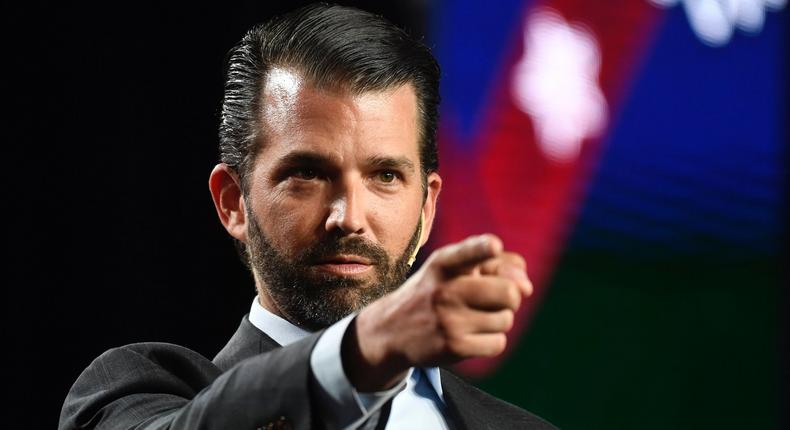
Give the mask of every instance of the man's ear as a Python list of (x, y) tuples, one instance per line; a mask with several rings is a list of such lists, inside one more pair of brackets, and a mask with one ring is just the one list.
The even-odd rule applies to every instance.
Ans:
[(424, 218), (424, 223), (422, 227), (422, 232), (418, 247), (422, 247), (428, 240), (432, 228), (433, 222), (435, 218), (437, 201), (442, 187), (442, 180), (438, 173), (432, 171), (427, 178), (427, 195), (422, 210), (422, 214)]
[(246, 243), (247, 222), (245, 203), (241, 189), (240, 179), (234, 169), (223, 163), (220, 163), (214, 167), (210, 175), (209, 182), (209, 187), (217, 213), (221, 222), (230, 235), (238, 240)]

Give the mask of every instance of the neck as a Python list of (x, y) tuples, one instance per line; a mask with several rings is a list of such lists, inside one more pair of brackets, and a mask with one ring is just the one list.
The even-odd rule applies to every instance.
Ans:
[(265, 309), (273, 314), (278, 316), (298, 327), (302, 327), (294, 319), (280, 308), (272, 298), (268, 291), (259, 284), (256, 287), (258, 294), (258, 301), (261, 306)]

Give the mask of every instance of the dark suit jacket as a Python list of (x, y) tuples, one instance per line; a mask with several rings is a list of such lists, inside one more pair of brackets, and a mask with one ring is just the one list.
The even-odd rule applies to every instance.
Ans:
[[(311, 392), (310, 354), (320, 334), (315, 334), (282, 348), (268, 336), (253, 326), (245, 315), (239, 328), (228, 343), (212, 361), (187, 348), (165, 343), (139, 343), (109, 350), (96, 359), (79, 377), (68, 394), (61, 412), (59, 430), (92, 428), (103, 429), (288, 429), (322, 428)], [(445, 370), (441, 370), (441, 380), (450, 423), (456, 429), (555, 429), (552, 425), (521, 409), (484, 393)]]

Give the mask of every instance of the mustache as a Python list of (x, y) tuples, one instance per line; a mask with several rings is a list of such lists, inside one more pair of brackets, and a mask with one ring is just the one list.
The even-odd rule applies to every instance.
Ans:
[(323, 238), (300, 253), (297, 259), (304, 264), (316, 264), (329, 257), (343, 254), (356, 255), (370, 260), (372, 264), (386, 266), (388, 262), (388, 256), (385, 250), (377, 245), (369, 241), (357, 236), (353, 237), (345, 236), (330, 235)]

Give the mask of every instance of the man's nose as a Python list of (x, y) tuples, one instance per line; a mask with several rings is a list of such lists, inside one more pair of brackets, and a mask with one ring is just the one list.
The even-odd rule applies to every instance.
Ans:
[(339, 229), (345, 234), (361, 234), (365, 233), (364, 191), (361, 186), (354, 181), (342, 181), (343, 183), (338, 184), (337, 189), (330, 204), (329, 211), (325, 227), (328, 232)]

